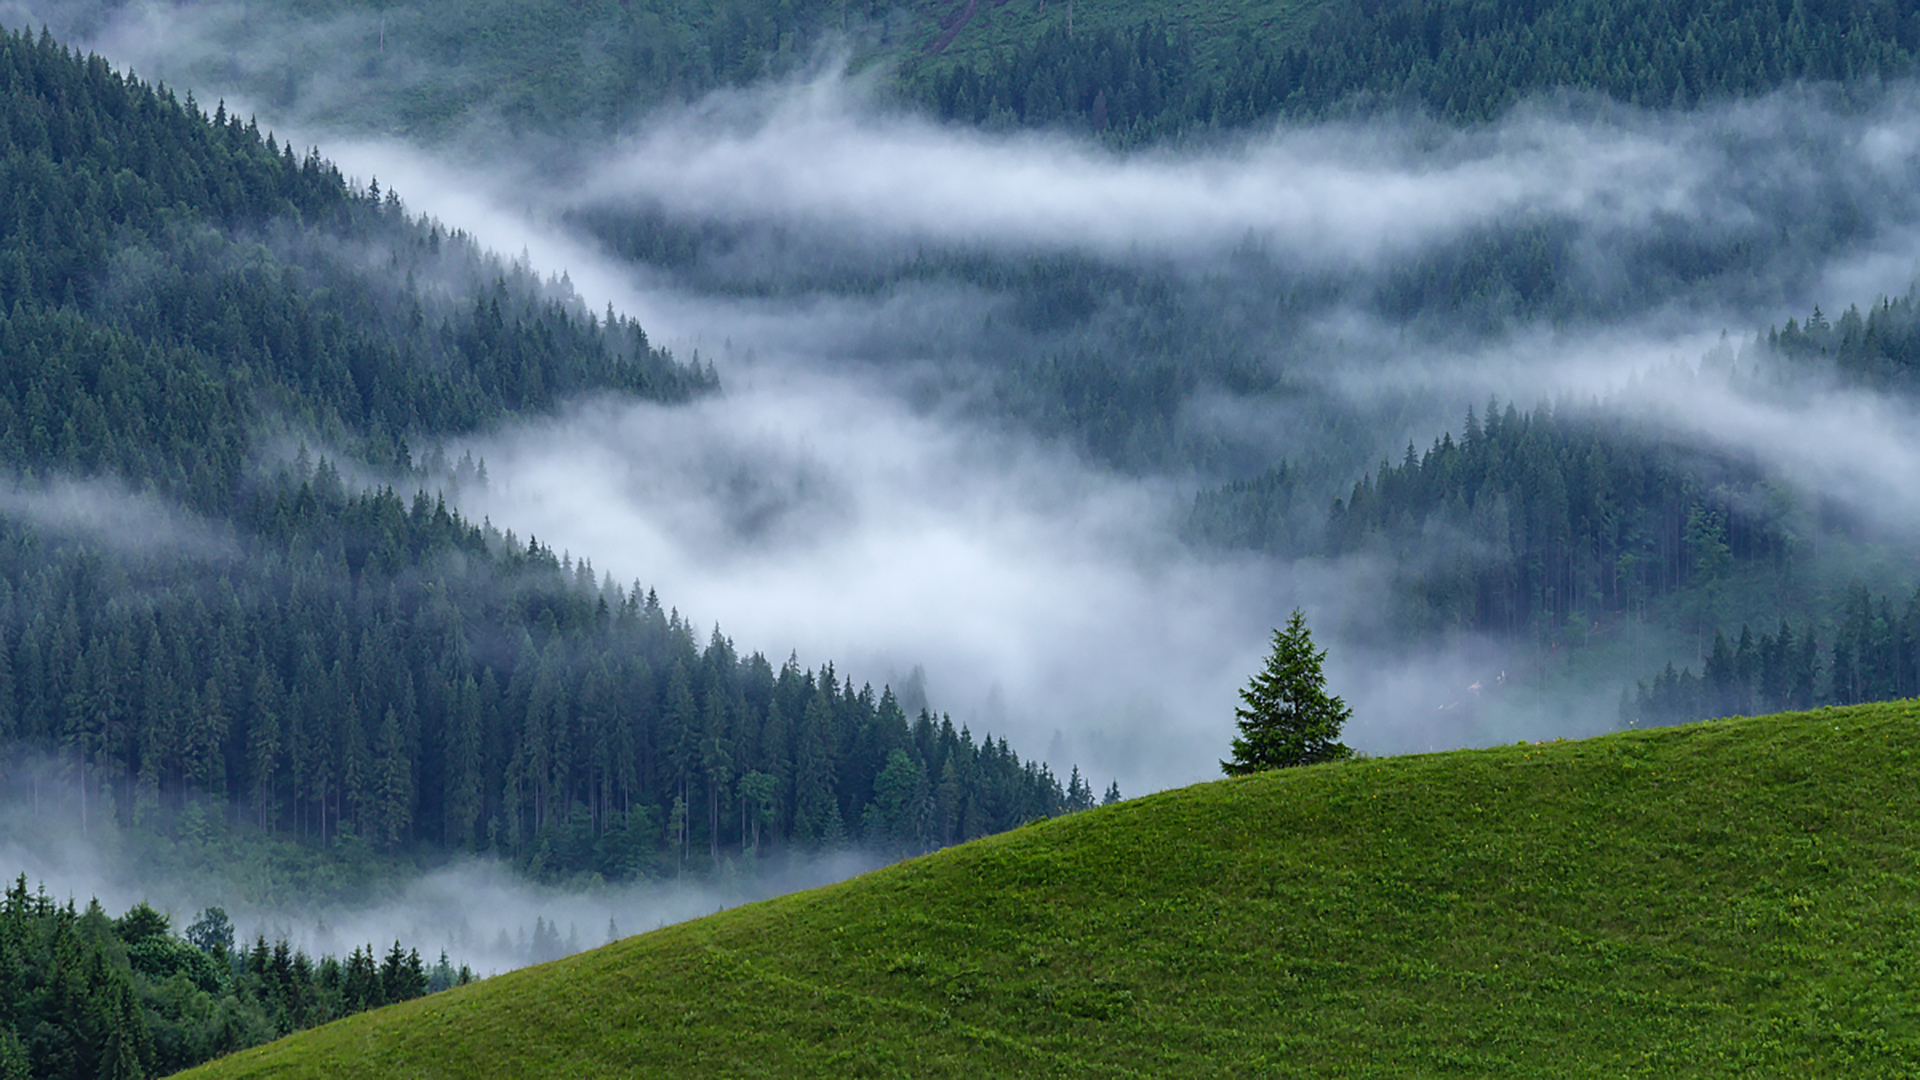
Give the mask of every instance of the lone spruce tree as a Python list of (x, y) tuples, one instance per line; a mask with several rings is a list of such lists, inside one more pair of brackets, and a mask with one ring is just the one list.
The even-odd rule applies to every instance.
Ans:
[(1339, 741), (1341, 729), (1352, 713), (1340, 697), (1327, 695), (1321, 666), (1327, 653), (1315, 650), (1301, 612), (1296, 608), (1284, 629), (1274, 630), (1272, 650), (1265, 666), (1240, 693), (1243, 705), (1236, 710), (1240, 735), (1231, 742), (1232, 760), (1220, 762), (1228, 776), (1349, 758), (1353, 751)]

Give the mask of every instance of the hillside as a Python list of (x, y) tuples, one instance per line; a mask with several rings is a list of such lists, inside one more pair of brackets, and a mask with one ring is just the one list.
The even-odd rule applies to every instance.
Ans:
[[(42, 34), (0, 32), (0, 155), (0, 229), (0, 745), (57, 759), (73, 783), (60, 812), (174, 836), (208, 795), (260, 833), (378, 858), (464, 851), (504, 856), (541, 875), (589, 873), (614, 880), (717, 866), (722, 851), (772, 856), (853, 840), (904, 853), (1014, 825), (1092, 797), (1031, 759), (833, 671), (774, 664), (712, 629), (703, 648), (689, 618), (637, 582), (620, 587), (580, 557), (463, 517), (447, 500), (485, 481), (485, 461), (450, 461), (444, 440), (556, 413), (587, 396), (678, 404), (717, 390), (714, 372), (655, 348), (632, 319), (591, 312), (569, 286), (488, 254), (473, 239), (408, 211), (393, 191), (352, 185), (315, 149), (302, 155), (216, 103), (213, 113)], [(903, 798), (944, 783), (939, 820)]]
[(1367, 110), (1382, 103), (1458, 121), (1490, 120), (1529, 96), (1568, 88), (1639, 106), (1674, 107), (1757, 94), (1799, 81), (1868, 84), (1913, 75), (1920, 22), (1900, 5), (1879, 1), (1778, 5), (1577, 0), (1492, 4), (1454, 0), (1381, 0), (1351, 5), (1249, 0), (1199, 11), (1185, 3), (1162, 3), (1147, 9), (1092, 0), (1069, 31), (1070, 4), (1007, 5), (960, 2), (903, 67), (912, 94), (944, 116), (969, 122), (1093, 128), (1124, 144), (1153, 140), (1197, 127), (1229, 127), (1279, 116), (1306, 117)]
[(1914, 1018), (1915, 851), (1920, 825), (1909, 774), (1918, 703), (1906, 702), (1618, 734), (1594, 739), (1347, 763), (1195, 786), (1039, 824), (915, 860), (838, 886), (754, 905), (329, 1026), (215, 1063), (194, 1077), (477, 1075), (724, 1075), (1427, 1075), (1895, 1075), (1920, 1067), (1920, 1024)]
[[(299, 5), (242, 3), (173, 21), (207, 46), (160, 57), (171, 81), (221, 85), (279, 113), (300, 110), (323, 122), (439, 140), (496, 121), (521, 132), (617, 130), (641, 120), (652, 109), (765, 79), (793, 77), (833, 55), (880, 74), (917, 105), (962, 122), (1099, 130), (1117, 145), (1139, 145), (1204, 129), (1343, 113), (1385, 102), (1455, 120), (1485, 121), (1529, 96), (1568, 87), (1654, 108), (1755, 95), (1799, 81), (1869, 85), (1914, 74), (1920, 19), (1894, 0), (1806, 0), (1796, 3), (1557, 0), (1492, 4), (1474, 0), (1376, 0), (1348, 5), (1317, 0), (1162, 0), (1146, 5), (1107, 0), (925, 0), (728, 0), (711, 4), (458, 0), (433, 5), (396, 0), (304, 0)], [(137, 6), (20, 0), (17, 6), (67, 37), (139, 36)]]

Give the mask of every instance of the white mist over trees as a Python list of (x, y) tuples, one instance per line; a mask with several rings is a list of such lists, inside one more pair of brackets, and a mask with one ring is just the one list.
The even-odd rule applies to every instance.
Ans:
[[(376, 42), (368, 15), (343, 4), (310, 21), (256, 6), (71, 4), (33, 10), (221, 110), (233, 146), (253, 128), (278, 133), (277, 194), (317, 221), (338, 210), (346, 234), (317, 247), (250, 225), (240, 198), (219, 235), (117, 250), (101, 275), (70, 274), (75, 301), (120, 302), (173, 271), (295, 313), (314, 283), (339, 291), (365, 266), (412, 276), (320, 334), (388, 330), (393, 363), (344, 363), (278, 401), (276, 452), (246, 453), (240, 385), (220, 383), (182, 409), (228, 439), (223, 454), (181, 461), (185, 511), (148, 498), (101, 520), (116, 480), (22, 477), (0, 504), (53, 535), (153, 541), (123, 626), (143, 669), (173, 670), (167, 631), (144, 632), (179, 564), (216, 583), (237, 558), (205, 495), (291, 463), (303, 438), (347, 474), (397, 489), (352, 502), (383, 534), (368, 544), (299, 530), (299, 494), (256, 504), (262, 520), (288, 519), (271, 588), (235, 589), (233, 627), (292, 600), (321, 613), (280, 659), (325, 673), (327, 693), (297, 702), (258, 688), (247, 634), (174, 694), (184, 704), (276, 716), (275, 736), (228, 747), (235, 772), (200, 775), (185, 752), (144, 767), (120, 745), (118, 810), (154, 805), (150, 792), (212, 785), (264, 822), (392, 848), (397, 827), (615, 876), (632, 861), (610, 834), (688, 864), (788, 837), (874, 836), (895, 850), (967, 832), (940, 794), (962, 736), (1004, 735), (1039, 790), (1077, 764), (1133, 793), (1207, 776), (1266, 629), (1295, 607), (1315, 611), (1335, 684), (1353, 687), (1352, 743), (1376, 753), (1605, 730), (1622, 690), (1676, 662), (1669, 689), (1742, 639), (1817, 641), (1823, 666), (1844, 636), (1851, 684), (1899, 686), (1895, 625), (1914, 583), (1894, 558), (1919, 522), (1899, 480), (1919, 458), (1899, 351), (1902, 298), (1920, 258), (1920, 127), (1900, 25), (1873, 23), (1878, 84), (1821, 86), (1814, 27), (1764, 80), (1678, 88), (1663, 61), (1633, 98), (1491, 90), (1412, 105), (1286, 113), (1286, 52), (1250, 58), (1267, 111), (1202, 122), (1202, 77), (1155, 111), (1091, 97), (969, 128), (966, 98), (1000, 76), (979, 54), (909, 76), (947, 121), (908, 108), (873, 76), (795, 60), (691, 75), (680, 91), (553, 125), (516, 83), (472, 113), (427, 114), (476, 73), (422, 47), (416, 10)], [(496, 740), (474, 768), (398, 775), (402, 746), (468, 762), (408, 716), (488, 714), (490, 701), (572, 722), (601, 714), (608, 687), (574, 649), (643, 596), (656, 583), (668, 609), (647, 618), (693, 686), (686, 739), (653, 748), (653, 803), (638, 818), (612, 768), (559, 777), (541, 740)], [(388, 612), (432, 613), (472, 575), (395, 573), (420, 547), (479, 577), (502, 567), (530, 629), (481, 641), (467, 681), (377, 669)], [(758, 753), (775, 699), (790, 726), (818, 701), (846, 732), (916, 667), (927, 676), (900, 714), (909, 736), (861, 741), (862, 777), (787, 774)], [(345, 758), (287, 783), (251, 763), (314, 741), (313, 717), (358, 711)], [(226, 335), (212, 285), (133, 311), (207, 352)], [(392, 373), (468, 338), (492, 359), (420, 393)], [(610, 341), (613, 355), (649, 355), (662, 401), (641, 400), (590, 375)], [(86, 581), (15, 591), (20, 639)], [(18, 678), (23, 700), (65, 631), (50, 613)], [(50, 461), (85, 441), (91, 414), (33, 436)], [(1897, 617), (1835, 615), (1854, 575)], [(315, 560), (376, 570), (347, 591), (313, 587)], [(788, 672), (750, 651), (788, 646), (809, 694), (765, 692)], [(430, 455), (487, 462), (485, 486), (423, 468)], [(1140, 33), (1116, 45), (1171, 66), (1180, 43)], [(117, 628), (86, 662), (89, 683), (115, 667)], [(524, 381), (495, 379), (530, 355), (566, 360)], [(663, 702), (675, 670), (663, 649), (647, 664)], [(873, 11), (852, 47), (862, 57), (888, 24)], [(1152, 143), (1154, 117), (1201, 125)], [(95, 724), (74, 745), (111, 745), (119, 728)], [(290, 145), (323, 147), (355, 184)], [(573, 833), (573, 790), (588, 791), (585, 831)], [(911, 743), (925, 776), (892, 768)], [(1696, 558), (1720, 536), (1730, 561)]]
[[(1245, 123), (1229, 136), (1129, 153), (1047, 130), (989, 134), (931, 124), (876, 102), (871, 80), (817, 76), (700, 96), (572, 142), (440, 126), (428, 150), (354, 126), (386, 89), (315, 75), (328, 93), (276, 103), (159, 48), (137, 62), (204, 82), (343, 153), (353, 174), (396, 180), (406, 197), (571, 280), (595, 307), (611, 299), (679, 352), (717, 359), (730, 389), (702, 426), (724, 445), (742, 430), (778, 432), (747, 459), (688, 447), (668, 471), (636, 464), (658, 450), (650, 409), (625, 424), (583, 408), (578, 428), (541, 423), (473, 447), (497, 467), (491, 494), (467, 505), (629, 579), (689, 581), (675, 599), (747, 640), (793, 640), (879, 680), (923, 664), (941, 701), (973, 726), (1031, 725), (1074, 759), (1146, 789), (1205, 773), (1197, 732), (1224, 716), (1265, 626), (1299, 603), (1328, 611), (1334, 663), (1375, 673), (1356, 697), (1355, 740), (1377, 751), (1504, 739), (1546, 712), (1568, 734), (1611, 726), (1613, 697), (1517, 674), (1560, 625), (1521, 641), (1456, 629), (1411, 649), (1386, 641), (1369, 613), (1397, 609), (1408, 551), (1361, 547), (1299, 561), (1182, 552), (1193, 487), (1253, 482), (1285, 460), (1293, 485), (1286, 527), (1313, 536), (1360, 475), (1459, 428), (1469, 406), (1632, 391), (1631, 376), (1704, 354), (1724, 329), (1739, 334), (1799, 314), (1823, 298), (1903, 294), (1913, 270), (1911, 86), (1836, 94), (1808, 85), (1680, 109), (1549, 95), (1459, 128), (1391, 109), (1328, 123)], [(842, 412), (936, 447), (986, 441), (1043, 464), (998, 487), (977, 455), (904, 455), (910, 470), (869, 469)], [(1071, 583), (1077, 604), (1035, 587), (982, 588), (990, 576), (914, 573), (911, 552), (941, 553), (985, 522), (1007, 521), (1006, 542), (981, 545), (1014, 581)], [(1635, 616), (1626, 679), (1705, 648)], [(615, 463), (559, 484), (518, 480), (498, 463), (535, 441), (557, 449), (525, 459), (540, 477), (580, 454)], [(298, 34), (249, 32), (228, 14), (202, 23), (198, 40), (240, 40), (256, 59)], [(1713, 409), (1662, 416), (1654, 438), (1717, 442)], [(841, 605), (828, 585), (877, 566), (873, 604)], [(138, 51), (141, 37), (110, 11), (89, 16), (98, 40)], [(1044, 222), (991, 191), (1063, 192)], [(995, 617), (924, 619), (920, 611), (988, 603)], [(1743, 440), (1800, 473), (1789, 439)], [(922, 506), (899, 526), (845, 506)], [(991, 509), (941, 514), (971, 484)], [(1824, 406), (1776, 414), (1788, 426), (1840, 415)], [(1051, 493), (1104, 490), (1097, 513)], [(1107, 634), (1104, 648), (1078, 650), (1074, 631)], [(1079, 705), (1085, 685), (1113, 688), (1098, 705)], [(1142, 205), (1158, 210), (1089, 216), (1089, 208)], [(1072, 569), (1046, 563), (1051, 550), (1074, 550)], [(901, 459), (891, 439), (873, 459)]]

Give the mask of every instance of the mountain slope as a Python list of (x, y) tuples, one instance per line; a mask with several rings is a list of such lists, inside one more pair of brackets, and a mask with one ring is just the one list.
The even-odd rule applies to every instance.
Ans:
[(1318, 1075), (1749, 1075), (1759, 1073), (1890, 1075), (1918, 1067), (1915, 851), (1920, 819), (1908, 776), (1918, 704), (1907, 702), (1613, 735), (1591, 740), (1354, 762), (1191, 787), (1024, 828), (817, 891), (746, 907), (318, 1030), (217, 1062), (191, 1076), (564, 1075)]
[(655, 349), (632, 319), (590, 312), (568, 286), (487, 254), (471, 238), (409, 213), (393, 192), (350, 184), (316, 149), (302, 155), (217, 105), (213, 113), (42, 35), (0, 31), (0, 291), (0, 746), (57, 759), (74, 784), (63, 814), (168, 834), (203, 796), (229, 803), (259, 831), (366, 855), (497, 854), (553, 877), (586, 872), (614, 880), (717, 866), (723, 852), (774, 857), (850, 840), (905, 854), (1092, 801), (1090, 793), (1009, 749), (834, 674), (775, 665), (714, 632), (703, 651), (688, 619), (637, 583), (620, 589), (583, 559), (467, 520), (434, 493), (484, 483), (484, 462), (449, 462), (442, 441), (553, 413), (586, 397), (677, 403), (717, 389), (714, 373)]

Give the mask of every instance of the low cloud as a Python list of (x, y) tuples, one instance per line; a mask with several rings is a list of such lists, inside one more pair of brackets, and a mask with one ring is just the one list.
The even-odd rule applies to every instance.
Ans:
[[(368, 946), (383, 953), (396, 939), (432, 964), (443, 949), (453, 965), (467, 964), (479, 975), (498, 973), (606, 943), (613, 932), (628, 936), (788, 892), (830, 884), (879, 867), (885, 860), (857, 850), (758, 863), (734, 862), (712, 877), (642, 881), (618, 886), (601, 883), (536, 884), (497, 860), (464, 858), (434, 868), (383, 874), (361, 890), (331, 882), (326, 896), (307, 896), (279, 875), (291, 869), (263, 845), (247, 860), (232, 859), (229, 837), (204, 845), (170, 842), (116, 830), (98, 799), (83, 818), (71, 758), (41, 756), (13, 746), (0, 773), (0, 872), (10, 884), (18, 876), (82, 907), (93, 898), (113, 917), (144, 901), (170, 916), (174, 933), (181, 934), (202, 910), (216, 905), (227, 911), (240, 941), (283, 939), (317, 958)], [(299, 859), (301, 871), (313, 869), (315, 856), (308, 852)], [(213, 813), (201, 815), (199, 828), (216, 828)], [(201, 811), (179, 810), (182, 820)]]
[(878, 682), (922, 664), (932, 704), (983, 733), (1009, 737), (1023, 757), (1042, 754), (1055, 728), (1065, 733), (1063, 753), (1103, 786), (1112, 777), (1133, 792), (1182, 783), (1208, 771), (1235, 680), (1266, 636), (1260, 611), (1276, 586), (1274, 568), (1246, 560), (1200, 561), (1174, 535), (1188, 496), (1170, 482), (1121, 478), (1080, 464), (1068, 452), (1012, 432), (986, 432), (937, 414), (919, 414), (864, 382), (764, 360), (749, 372), (738, 369), (726, 395), (681, 407), (599, 401), (464, 447), (485, 458), (492, 481), (465, 508), (594, 561), (596, 568), (653, 585), (698, 624), (716, 622), (745, 649), (797, 650), (809, 666), (831, 660), (857, 679)]
[(151, 493), (137, 490), (112, 477), (83, 478), (57, 476), (46, 480), (0, 479), (0, 516), (33, 526), (44, 535), (80, 540), (106, 550), (126, 554), (204, 562), (225, 561), (239, 556), (239, 547), (230, 528), (199, 516)]
[[(1332, 689), (1356, 704), (1355, 744), (1383, 752), (1598, 730), (1612, 709), (1531, 698), (1531, 733), (1517, 704), (1456, 713), (1511, 665), (1496, 645), (1463, 639), (1409, 657), (1372, 646), (1393, 568), (1359, 559), (1289, 563), (1189, 551), (1177, 530), (1195, 487), (1221, 479), (1196, 465), (1125, 476), (991, 412), (994, 388), (979, 373), (1000, 357), (1072, 354), (1007, 314), (1015, 286), (934, 273), (900, 284), (888, 270), (925, 256), (1007, 269), (1034, 255), (1135, 272), (1218, 338), (1218, 351), (1273, 382), (1240, 389), (1206, 385), (1179, 416), (1240, 466), (1264, 453), (1313, 453), (1362, 467), (1430, 440), (1486, 400), (1606, 399), (1662, 425), (1669, 438), (1731, 446), (1766, 462), (1788, 483), (1843, 499), (1893, 530), (1914, 527), (1898, 481), (1920, 466), (1897, 401), (1839, 389), (1769, 400), (1635, 389), (1635, 377), (1787, 316), (1909, 289), (1920, 255), (1920, 89), (1887, 85), (1858, 105), (1809, 87), (1691, 111), (1640, 110), (1571, 95), (1533, 102), (1496, 122), (1457, 130), (1417, 118), (1271, 127), (1130, 155), (1061, 134), (972, 132), (899, 111), (839, 74), (718, 95), (573, 147), (496, 138), (420, 149), (373, 127), (334, 127), (392, 88), (342, 77), (316, 96), (249, 100), (196, 60), (202, 101), (221, 93), (301, 145), (317, 143), (357, 179), (377, 178), (422, 210), (640, 320), (655, 340), (719, 361), (726, 394), (682, 408), (596, 401), (474, 441), (494, 481), (467, 509), (650, 586), (700, 624), (717, 622), (744, 648), (801, 654), (877, 682), (923, 665), (933, 706), (1133, 793), (1211, 776), (1230, 731), (1235, 692), (1261, 661), (1268, 630), (1299, 604), (1331, 648)], [(650, 215), (699, 242), (717, 228), (735, 253), (715, 285), (673, 267), (628, 264), (577, 224), (585, 213)], [(1487, 281), (1490, 293), (1554, 284), (1548, 319), (1512, 300), (1444, 296), (1457, 271), (1532, 245), (1543, 253), (1533, 281)], [(855, 287), (822, 273), (773, 299), (751, 287), (759, 252), (779, 250), (798, 265), (864, 267)], [(96, 18), (94, 44), (138, 66), (166, 61), (136, 34), (151, 4)], [(1152, 297), (1109, 299), (1114, 323), (1159, 324)], [(1074, 343), (1121, 351), (1146, 338), (1088, 332)]]

